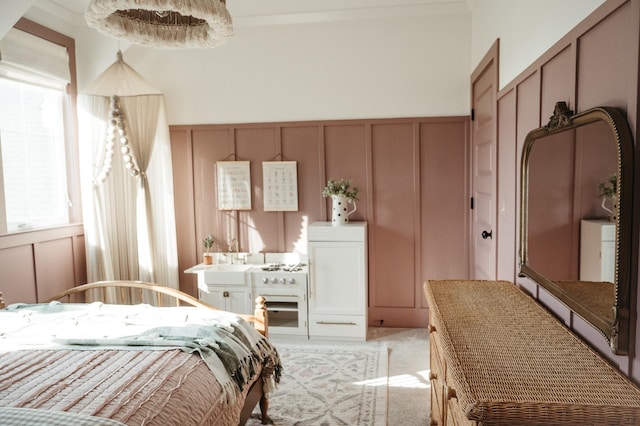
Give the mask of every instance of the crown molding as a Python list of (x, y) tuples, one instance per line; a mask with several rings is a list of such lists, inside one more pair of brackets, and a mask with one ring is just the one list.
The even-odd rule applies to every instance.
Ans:
[[(469, 0), (450, 0), (442, 1), (402, 5), (363, 7), (358, 8), (309, 11), (295, 13), (257, 14), (253, 15), (246, 12), (233, 12), (233, 3), (228, 6), (232, 16), (234, 27), (254, 27), (312, 23), (353, 21), (437, 15), (470, 13)], [(34, 0), (32, 7), (77, 26), (87, 26), (84, 17), (84, 12), (90, 0)]]
[(372, 7), (353, 9), (318, 11), (299, 13), (285, 13), (269, 15), (239, 16), (233, 16), (234, 26), (240, 27), (247, 26), (267, 26), (312, 23), (353, 21), (410, 17), (471, 13), (465, 0), (442, 3), (421, 4), (394, 6)]
[[(65, 6), (66, 2), (62, 1), (60, 2), (52, 0), (34, 0), (33, 3), (32, 8), (38, 9), (42, 12), (52, 15), (64, 21), (77, 26), (86, 26), (86, 23), (84, 19), (84, 10), (80, 13)], [(75, 5), (79, 4), (76, 0)]]

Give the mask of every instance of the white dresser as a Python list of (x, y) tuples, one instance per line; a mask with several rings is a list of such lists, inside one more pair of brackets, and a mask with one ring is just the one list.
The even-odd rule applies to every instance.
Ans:
[(614, 282), (615, 272), (615, 249), (616, 227), (615, 222), (604, 220), (581, 220), (580, 259), (580, 281), (595, 281)]
[(367, 309), (368, 305), (367, 286), (367, 225), (363, 222), (354, 222), (339, 226), (332, 226), (330, 222), (315, 222), (308, 227), (309, 285), (308, 311), (309, 315), (309, 337), (333, 337), (366, 340), (367, 332)]

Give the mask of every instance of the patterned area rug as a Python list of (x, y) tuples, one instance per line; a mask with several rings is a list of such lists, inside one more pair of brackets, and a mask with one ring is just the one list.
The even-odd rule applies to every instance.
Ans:
[[(276, 343), (284, 368), (282, 379), (276, 391), (271, 395), (268, 413), (272, 424), (280, 426), (301, 425), (362, 425), (381, 426), (386, 424), (388, 372), (388, 349), (385, 345), (352, 343), (324, 345), (315, 342), (302, 344), (296, 343)], [(260, 425), (258, 408), (246, 425), (255, 426)]]

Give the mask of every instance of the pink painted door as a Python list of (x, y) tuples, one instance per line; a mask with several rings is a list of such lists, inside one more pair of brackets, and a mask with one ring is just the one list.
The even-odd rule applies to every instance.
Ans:
[(472, 93), (471, 153), (472, 157), (472, 221), (471, 228), (472, 262), (471, 269), (473, 278), (495, 280), (496, 276), (496, 209), (497, 155), (496, 127), (497, 59), (497, 42), (491, 50), (485, 56), (472, 75), (471, 87)]

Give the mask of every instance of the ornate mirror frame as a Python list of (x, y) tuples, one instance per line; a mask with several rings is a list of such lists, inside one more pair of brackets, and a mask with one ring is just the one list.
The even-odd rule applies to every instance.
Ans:
[[(601, 332), (607, 340), (612, 351), (616, 354), (626, 354), (628, 350), (630, 321), (631, 261), (630, 256), (632, 244), (632, 225), (634, 150), (632, 137), (623, 110), (611, 107), (597, 107), (574, 115), (564, 102), (558, 102), (555, 107), (554, 114), (547, 125), (529, 132), (525, 140), (521, 160), (520, 229), (520, 252), (519, 256), (520, 276), (529, 277), (552, 294), (570, 309)], [(617, 194), (619, 213), (616, 218), (615, 253), (615, 275), (614, 282), (615, 294), (613, 306), (613, 321), (609, 320), (588, 307), (578, 299), (530, 265), (528, 256), (529, 184), (529, 162), (531, 151), (535, 143), (542, 138), (580, 127), (595, 122), (603, 122), (607, 124), (616, 143), (617, 153)]]

